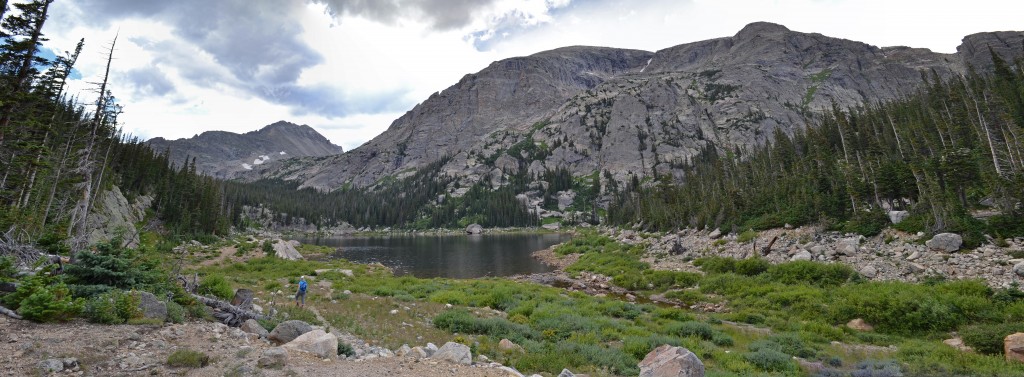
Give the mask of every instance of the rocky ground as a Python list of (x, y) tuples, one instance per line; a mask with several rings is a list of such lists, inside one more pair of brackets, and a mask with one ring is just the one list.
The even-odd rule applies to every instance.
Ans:
[[(452, 376), (496, 377), (517, 376), (512, 371), (499, 369), (500, 365), (478, 360), (471, 365), (462, 365), (427, 358), (399, 357), (388, 351), (379, 350), (372, 354), (366, 349), (359, 358), (324, 359), (302, 351), (289, 351), (285, 366), (264, 368), (257, 364), (267, 350), (276, 347), (269, 342), (236, 328), (230, 328), (221, 324), (204, 322), (150, 326), (121, 325), (111, 326), (93, 324), (80, 321), (62, 324), (40, 324), (0, 317), (0, 366), (0, 376), (62, 375), (73, 376), (140, 376), (144, 375), (201, 376)], [(210, 355), (210, 364), (202, 368), (172, 368), (166, 365), (168, 355), (179, 349), (190, 349)], [(342, 339), (356, 343), (350, 335), (340, 334)]]
[[(697, 271), (691, 262), (698, 257), (714, 255), (741, 258), (759, 255), (774, 263), (796, 260), (810, 260), (845, 263), (857, 269), (863, 277), (873, 280), (888, 281), (895, 280), (915, 282), (930, 277), (943, 277), (949, 279), (984, 279), (992, 287), (1008, 287), (1015, 283), (1024, 285), (1024, 238), (1007, 239), (1005, 248), (987, 243), (973, 250), (959, 249), (959, 242), (953, 242), (958, 236), (948, 243), (927, 239), (923, 235), (909, 234), (890, 229), (875, 237), (869, 237), (825, 231), (818, 227), (809, 226), (792, 229), (774, 229), (760, 232), (753, 241), (738, 242), (738, 235), (711, 231), (684, 230), (677, 233), (647, 237), (631, 230), (604, 229), (604, 233), (623, 243), (634, 244), (646, 242), (649, 246), (644, 261), (650, 263), (655, 269)], [(767, 254), (763, 249), (775, 238)]]

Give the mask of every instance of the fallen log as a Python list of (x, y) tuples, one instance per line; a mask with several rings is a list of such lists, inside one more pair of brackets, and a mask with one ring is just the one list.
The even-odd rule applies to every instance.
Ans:
[(0, 282), (0, 292), (4, 292), (11, 293), (16, 292), (17, 288), (17, 284), (12, 282)]
[(0, 306), (0, 314), (2, 314), (12, 318), (21, 320), (23, 318), (15, 312), (2, 306)]
[(258, 320), (267, 319), (268, 317), (258, 313), (240, 308), (227, 302), (192, 293), (193, 298), (207, 306), (214, 309), (213, 316), (226, 325), (233, 327), (240, 327), (247, 319), (254, 319)]

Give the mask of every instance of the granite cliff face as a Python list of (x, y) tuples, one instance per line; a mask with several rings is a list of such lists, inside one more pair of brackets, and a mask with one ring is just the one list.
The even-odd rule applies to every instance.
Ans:
[(198, 171), (219, 178), (234, 178), (240, 174), (270, 162), (296, 157), (313, 157), (334, 155), (343, 153), (342, 147), (335, 145), (312, 128), (282, 121), (267, 126), (259, 130), (241, 134), (222, 131), (209, 131), (188, 139), (168, 140), (161, 138), (155, 138), (146, 142), (157, 152), (170, 151), (171, 161), (179, 167), (187, 158), (195, 158)]
[(303, 186), (333, 189), (347, 183), (367, 187), (385, 176), (402, 176), (445, 156), (452, 157), (442, 170), (467, 182), (485, 180), (499, 186), (509, 175), (526, 168), (531, 175), (563, 166), (580, 175), (604, 170), (620, 181), (634, 175), (674, 174), (703, 148), (739, 149), (762, 143), (778, 130), (787, 134), (807, 126), (812, 115), (835, 104), (841, 108), (891, 99), (908, 93), (922, 83), (922, 73), (947, 78), (964, 74), (970, 66), (980, 69), (991, 66), (989, 48), (1010, 60), (1024, 52), (1024, 32), (979, 33), (965, 37), (956, 54), (943, 54), (907, 47), (880, 47), (816, 34), (796, 32), (772, 23), (752, 23), (733, 36), (685, 44), (654, 52), (591, 47), (569, 47), (497, 62), (424, 101), (395, 121), (384, 134), (343, 155), (263, 170), (264, 175), (304, 182)]

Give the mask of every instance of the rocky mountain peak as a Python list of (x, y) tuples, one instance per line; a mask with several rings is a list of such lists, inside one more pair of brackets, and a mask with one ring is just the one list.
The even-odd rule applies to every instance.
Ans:
[(387, 131), (347, 154), (267, 172), (273, 177), (301, 181), (304, 186), (331, 189), (350, 184), (364, 188), (387, 176), (401, 177), (442, 158), (448, 159), (441, 173), (463, 179), (462, 186), (484, 180), (496, 188), (524, 170), (533, 178), (563, 167), (580, 176), (602, 171), (620, 182), (630, 176), (648, 177), (679, 175), (686, 163), (707, 148), (729, 150), (749, 148), (764, 142), (778, 131), (788, 135), (810, 125), (815, 113), (837, 104), (840, 108), (893, 99), (922, 84), (921, 72), (933, 72), (943, 79), (963, 74), (968, 66), (991, 65), (990, 49), (1010, 59), (1022, 55), (1023, 32), (980, 33), (966, 37), (956, 54), (940, 54), (925, 49), (904, 47), (880, 48), (866, 43), (791, 30), (782, 25), (755, 21), (732, 36), (684, 44), (652, 52), (601, 47), (571, 46), (494, 62), (480, 72), (466, 75), (457, 84), (433, 95), (394, 122)]
[(223, 131), (208, 131), (188, 139), (170, 140), (155, 138), (147, 142), (153, 149), (159, 152), (170, 149), (172, 163), (181, 164), (188, 158), (196, 158), (198, 171), (220, 178), (234, 178), (240, 174), (270, 162), (297, 157), (318, 157), (344, 153), (342, 147), (333, 144), (325, 137), (307, 125), (299, 125), (284, 121), (279, 121), (257, 130), (241, 134)]
[(740, 30), (733, 38), (740, 40), (753, 38), (754, 36), (763, 35), (776, 35), (790, 32), (791, 30), (782, 25), (769, 22), (754, 22), (747, 25)]

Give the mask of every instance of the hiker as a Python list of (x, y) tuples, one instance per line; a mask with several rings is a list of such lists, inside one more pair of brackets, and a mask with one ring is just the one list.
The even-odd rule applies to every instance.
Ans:
[(304, 307), (305, 299), (307, 288), (307, 283), (305, 279), (305, 276), (301, 276), (298, 286), (298, 290), (295, 296), (296, 306)]

